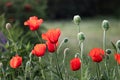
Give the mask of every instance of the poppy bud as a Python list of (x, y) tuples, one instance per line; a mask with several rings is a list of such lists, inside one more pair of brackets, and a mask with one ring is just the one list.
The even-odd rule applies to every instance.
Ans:
[(120, 41), (119, 39), (116, 43), (117, 50), (118, 49), (120, 49)]
[(106, 53), (109, 54), (113, 53), (112, 52), (111, 49), (106, 49)]
[(109, 28), (109, 24), (108, 20), (103, 20), (102, 25), (103, 30), (107, 31)]
[(6, 23), (6, 29), (10, 29), (12, 26), (10, 23)]
[(85, 36), (83, 32), (79, 32), (77, 36), (78, 40), (80, 40), (82, 42), (85, 40)]
[(68, 38), (64, 38), (64, 43), (67, 43), (68, 42)]
[(81, 17), (79, 15), (75, 15), (73, 19), (74, 23), (78, 25), (79, 25), (81, 21)]

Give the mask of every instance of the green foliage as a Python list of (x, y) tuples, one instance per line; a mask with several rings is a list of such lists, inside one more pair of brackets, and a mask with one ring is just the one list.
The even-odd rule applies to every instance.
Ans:
[(5, 19), (6, 17), (7, 22), (12, 22), (19, 21), (20, 24), (23, 25), (24, 21), (28, 19), (29, 17), (34, 15), (38, 16), (42, 18), (45, 18), (46, 14), (46, 12), (45, 12), (47, 7), (46, 3), (48, 2), (45, 0), (0, 0), (0, 10), (1, 10), (0, 14), (4, 14), (3, 13), (5, 14)]

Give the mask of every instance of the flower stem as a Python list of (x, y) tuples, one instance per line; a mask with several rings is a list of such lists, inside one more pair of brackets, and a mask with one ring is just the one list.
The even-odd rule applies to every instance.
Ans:
[(37, 36), (39, 41), (40, 41), (41, 44), (42, 42), (39, 36), (38, 31), (35, 31), (36, 36)]
[[(45, 70), (41, 69), (41, 72), (43, 80), (46, 80), (44, 73), (44, 71)], [(41, 57), (39, 57), (39, 62), (41, 65), (40, 66), (42, 66), (41, 61)], [(41, 67), (41, 68), (42, 68), (43, 67)]]
[(78, 28), (78, 34), (80, 31), (80, 26), (78, 25), (77, 24)]
[(84, 42), (80, 43), (81, 55), (80, 54), (81, 60), (81, 64), (82, 62), (81, 69), (81, 80), (82, 80), (82, 75), (83, 63), (83, 47), (84, 47), (83, 43)]
[[(106, 48), (106, 31), (104, 29), (103, 38), (103, 49), (105, 52)], [(107, 72), (107, 76), (108, 80), (109, 80), (109, 77), (107, 64), (107, 55), (105, 53), (105, 67)]]
[(99, 78), (100, 74), (100, 70), (99, 63), (96, 63), (97, 68), (96, 66), (97, 78), (97, 80), (100, 80), (100, 76)]
[[(58, 62), (58, 54), (56, 50), (55, 53), (55, 57), (56, 61), (55, 59), (56, 63), (56, 69), (58, 73), (59, 77), (60, 75), (61, 80), (64, 80), (61, 72), (59, 64), (57, 64)], [(55, 47), (57, 50), (56, 44)]]
[(106, 50), (106, 31), (104, 29), (103, 38), (103, 49)]
[[(50, 54), (50, 65), (52, 69), (52, 54)], [(50, 72), (51, 76), (51, 80), (53, 80), (53, 74), (51, 70)]]

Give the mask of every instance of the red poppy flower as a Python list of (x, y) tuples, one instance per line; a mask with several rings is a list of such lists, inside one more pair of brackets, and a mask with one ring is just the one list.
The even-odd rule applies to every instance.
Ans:
[(48, 41), (54, 44), (56, 44), (58, 41), (59, 37), (61, 33), (60, 29), (50, 29), (52, 30), (47, 30), (49, 31), (44, 34), (42, 34), (42, 37), (43, 39)]
[(117, 61), (118, 64), (120, 64), (120, 54), (118, 53), (117, 52), (114, 56), (116, 61)]
[(48, 50), (48, 51), (52, 53), (55, 52), (56, 49), (58, 45), (58, 41), (56, 44), (53, 44), (48, 41), (46, 42)]
[(34, 31), (38, 29), (43, 22), (43, 19), (38, 19), (38, 17), (34, 16), (33, 16), (29, 18), (30, 19), (26, 21), (25, 20), (24, 25), (28, 25), (30, 29), (30, 30)]
[(103, 52), (105, 51), (99, 48), (95, 48), (90, 51), (89, 55), (94, 62), (99, 62), (97, 63), (101, 62), (105, 53)]
[(13, 68), (18, 68), (22, 63), (22, 57), (21, 57), (17, 55), (13, 57), (12, 58), (10, 61), (10, 66)]
[(70, 66), (71, 70), (75, 71), (80, 69), (81, 65), (81, 62), (79, 58), (73, 58), (70, 62)]
[(38, 57), (44, 56), (46, 49), (46, 45), (44, 44), (36, 44), (34, 47), (33, 51), (32, 49), (32, 54), (36, 55)]

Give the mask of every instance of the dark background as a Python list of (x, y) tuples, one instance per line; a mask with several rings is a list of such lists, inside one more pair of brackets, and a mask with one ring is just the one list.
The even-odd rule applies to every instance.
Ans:
[(22, 23), (23, 22), (31, 16), (35, 15), (39, 17), (41, 17), (45, 19), (71, 19), (74, 15), (78, 14), (83, 17), (88, 17), (102, 16), (112, 16), (116, 18), (119, 18), (120, 16), (120, 0), (0, 0), (0, 14), (5, 14), (6, 19), (9, 20), (13, 21), (18, 20)]
[(47, 12), (50, 17), (51, 18), (55, 19), (62, 18), (68, 18), (76, 14), (79, 14), (80, 16), (87, 17), (102, 15), (105, 16), (110, 16), (119, 17), (120, 15), (120, 0), (48, 0), (47, 7), (48, 5), (47, 10)]

